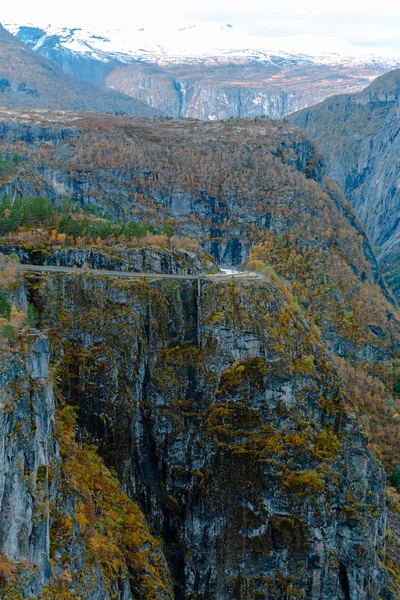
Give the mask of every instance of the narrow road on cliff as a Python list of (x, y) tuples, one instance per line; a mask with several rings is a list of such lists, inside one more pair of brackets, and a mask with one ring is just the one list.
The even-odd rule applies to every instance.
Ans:
[(168, 274), (158, 273), (105, 270), (87, 269), (72, 267), (65, 267), (46, 265), (19, 264), (15, 267), (19, 270), (36, 272), (55, 273), (82, 274), (92, 274), (122, 278), (135, 279), (145, 278), (150, 279), (194, 280), (200, 279), (213, 280), (229, 280), (233, 279), (244, 280), (260, 280), (264, 279), (264, 274), (248, 271), (239, 272), (235, 271), (230, 272), (228, 268), (225, 272), (209, 274)]

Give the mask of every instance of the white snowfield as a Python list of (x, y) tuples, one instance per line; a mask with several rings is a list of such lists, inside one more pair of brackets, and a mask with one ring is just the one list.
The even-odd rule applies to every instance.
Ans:
[(86, 25), (77, 23), (75, 27), (66, 27), (36, 22), (9, 22), (2, 23), (11, 33), (17, 34), (21, 27), (33, 27), (41, 30), (35, 40), (35, 50), (53, 36), (57, 37), (62, 47), (75, 53), (91, 57), (106, 62), (116, 59), (124, 63), (140, 60), (163, 65), (190, 62), (214, 63), (225, 62), (241, 62), (256, 61), (262, 63), (272, 63), (277, 60), (282, 61), (317, 64), (378, 65), (389, 69), (400, 65), (400, 51), (381, 49), (377, 50), (358, 47), (342, 39), (313, 36), (295, 36), (280, 38), (270, 38), (248, 34), (231, 25), (204, 21), (185, 23), (153, 22), (149, 24), (136, 23), (124, 28), (105, 29), (91, 24)]

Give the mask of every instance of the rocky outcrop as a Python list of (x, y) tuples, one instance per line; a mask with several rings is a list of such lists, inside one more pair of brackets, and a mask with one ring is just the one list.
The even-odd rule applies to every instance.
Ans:
[(25, 598), (37, 596), (50, 579), (50, 500), (52, 496), (48, 473), (55, 468), (57, 453), (54, 437), (55, 432), (53, 391), (48, 382), (49, 343), (44, 336), (32, 335), (24, 354), (15, 353), (8, 349), (1, 349), (0, 459), (0, 555), (16, 563), (23, 574), (21, 586)]
[[(69, 443), (67, 456), (65, 450), (68, 421), (60, 417), (60, 409), (56, 412), (53, 389), (49, 367), (50, 352), (48, 338), (34, 330), (9, 337), (12, 347), (5, 343), (3, 329), (0, 352), (0, 523), (0, 594), (2, 598), (35, 598), (44, 596), (55, 600), (61, 597), (80, 597), (86, 600), (111, 599), (126, 600), (156, 598), (165, 600), (172, 597), (168, 574), (160, 547), (154, 542), (139, 510), (135, 509), (135, 531), (139, 544), (128, 567), (114, 550), (114, 561), (119, 560), (117, 569), (109, 573), (104, 562), (105, 543), (100, 556), (79, 520), (79, 508), (82, 504), (83, 485), (78, 485), (79, 479), (70, 476), (74, 448)], [(110, 493), (112, 478), (100, 461), (95, 464), (97, 474), (107, 485), (98, 486), (103, 502)], [(77, 472), (81, 467), (87, 479), (93, 466), (89, 452), (79, 455), (80, 465), (74, 467)], [(116, 497), (111, 500), (118, 505), (118, 484), (114, 482)], [(101, 503), (96, 513), (100, 524), (102, 516)], [(149, 585), (146, 580), (150, 568), (153, 584)], [(162, 576), (162, 586), (158, 587), (158, 575)], [(125, 510), (133, 509), (124, 501)]]
[[(195, 64), (192, 69), (196, 72), (197, 78), (192, 75), (186, 67), (179, 65), (165, 69), (150, 65), (120, 66), (112, 70), (105, 79), (105, 83), (109, 88), (122, 91), (128, 95), (161, 110), (169, 116), (213, 120), (236, 118), (252, 118), (256, 117), (281, 118), (288, 114), (307, 106), (314, 104), (326, 97), (327, 91), (323, 89), (311, 91), (304, 81), (304, 89), (298, 89), (298, 80), (293, 72), (293, 83), (282, 81), (280, 86), (275, 83), (280, 69), (274, 69), (273, 76), (265, 65), (256, 66), (252, 64), (243, 67), (233, 64), (223, 68), (205, 66), (202, 70)], [(246, 71), (254, 71), (253, 80), (240, 81)], [(267, 76), (267, 81), (261, 86), (259, 80)], [(303, 78), (307, 80), (307, 73), (303, 73)], [(268, 76), (272, 78), (269, 83)]]
[[(139, 501), (148, 519), (164, 539), (167, 560), (175, 582), (175, 598), (191, 596), (207, 599), (247, 598), (251, 595), (284, 600), (289, 593), (313, 599), (391, 598), (376, 556), (384, 548), (385, 520), (384, 473), (367, 448), (367, 442), (353, 419), (346, 414), (337, 373), (329, 364), (329, 358), (295, 306), (286, 303), (281, 289), (268, 282), (257, 284), (205, 283), (198, 297), (197, 284), (123, 282), (57, 275), (43, 278), (35, 297), (44, 321), (50, 328), (52, 357), (57, 365), (61, 389), (67, 401), (78, 406), (78, 421), (83, 438), (89, 436), (97, 445), (107, 465), (113, 466), (130, 497)], [(296, 326), (289, 335), (291, 318)]]
[(86, 248), (58, 248), (45, 250), (7, 244), (0, 246), (0, 252), (7, 254), (16, 254), (22, 264), (30, 264), (75, 267), (86, 266), (91, 269), (124, 271), (173, 274), (201, 274), (205, 272), (217, 272), (218, 268), (209, 257), (201, 257), (197, 253), (179, 247), (174, 250), (165, 250), (155, 247), (142, 247), (126, 249), (120, 249), (98, 250)]
[(396, 70), (379, 78), (363, 92), (350, 96), (340, 96), (329, 99), (321, 104), (287, 117), (290, 121), (303, 128), (317, 142), (325, 157), (327, 173), (341, 185), (376, 246), (381, 248), (378, 256), (389, 276), (395, 292), (399, 295), (399, 279), (394, 276), (399, 264), (395, 248), (398, 244), (400, 219), (399, 208), (400, 204), (397, 183), (399, 176), (398, 156), (399, 152), (399, 139), (398, 132), (400, 92), (400, 70)]

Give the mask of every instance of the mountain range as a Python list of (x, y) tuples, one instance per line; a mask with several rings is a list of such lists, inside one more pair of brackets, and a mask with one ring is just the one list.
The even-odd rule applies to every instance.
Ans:
[(147, 105), (120, 92), (102, 88), (71, 74), (65, 74), (58, 65), (34, 52), (25, 44), (21, 42), (0, 25), (0, 105), (8, 107), (20, 106), (49, 109), (76, 110), (81, 110), (105, 112), (122, 112), (128, 114), (153, 116), (159, 113)]
[(400, 55), (393, 52), (364, 51), (341, 40), (316, 38), (287, 40), (273, 40), (245, 34), (230, 24), (208, 23), (165, 23), (160, 27), (153, 23), (145, 27), (114, 30), (88, 26), (67, 27), (37, 23), (33, 24), (8, 22), (5, 27), (40, 55), (58, 64), (66, 73), (78, 76), (92, 83), (119, 91), (171, 116), (211, 119), (264, 116), (277, 118), (318, 102), (333, 94), (358, 91), (364, 88), (377, 76), (400, 65)]
[[(5, 599), (88, 600), (367, 600), (400, 599), (400, 312), (392, 292), (400, 299), (398, 185), (400, 69), (389, 71), (365, 87), (376, 74), (396, 66), (396, 57), (358, 52), (329, 42), (305, 52), (242, 35), (230, 25), (137, 29), (136, 33), (7, 24), (9, 31), (0, 27), (0, 597)], [(281, 119), (224, 117), (283, 115), (330, 92), (357, 89), (356, 93), (339, 94)], [(223, 275), (220, 266), (242, 268), (246, 273)]]

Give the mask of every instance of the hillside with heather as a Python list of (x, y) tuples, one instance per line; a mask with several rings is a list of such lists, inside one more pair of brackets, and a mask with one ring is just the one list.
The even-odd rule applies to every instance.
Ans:
[[(394, 600), (399, 597), (398, 540), (398, 491), (386, 487), (387, 476), (398, 487), (400, 464), (400, 315), (383, 280), (368, 237), (337, 184), (325, 175), (322, 155), (304, 133), (292, 124), (262, 119), (207, 122), (5, 107), (0, 109), (0, 286), (1, 434), (0, 459), (0, 588), (3, 598), (158, 600), (301, 599), (324, 600)], [(240, 266), (258, 278), (210, 278), (220, 265)], [(117, 275), (130, 271), (147, 275), (129, 279)], [(54, 267), (46, 272), (25, 269), (36, 265)]]

